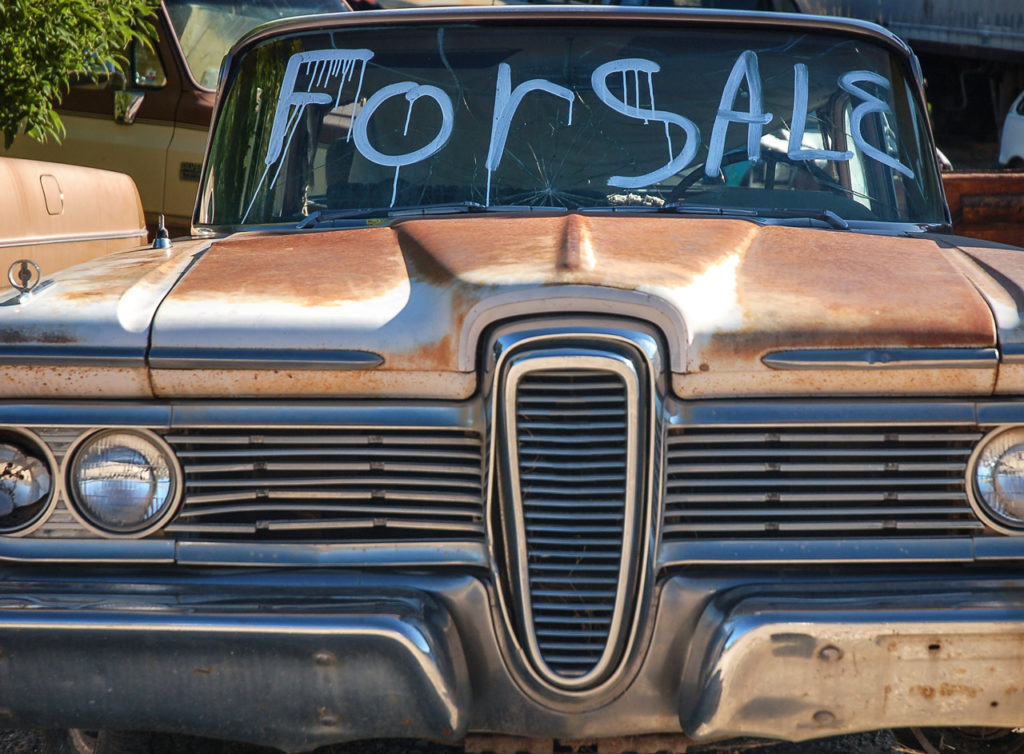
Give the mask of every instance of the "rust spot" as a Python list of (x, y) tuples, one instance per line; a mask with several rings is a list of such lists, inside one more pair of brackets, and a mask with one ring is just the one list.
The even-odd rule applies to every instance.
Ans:
[(954, 225), (954, 230), (957, 234), (1019, 246), (1024, 245), (1024, 201), (1020, 193), (1021, 177), (1019, 173), (967, 173), (955, 172), (942, 175), (943, 182)]
[(757, 226), (743, 221), (658, 217), (597, 217), (570, 215), (550, 217), (483, 217), (410, 220), (391, 226), (399, 238), (399, 244), (417, 278), (434, 285), (450, 285), (454, 279), (476, 286), (504, 286), (529, 282), (540, 284), (567, 282), (632, 289), (653, 285), (684, 286), (730, 253), (748, 246)]
[(0, 342), (10, 344), (38, 343), (43, 344), (68, 344), (77, 342), (77, 338), (68, 333), (57, 331), (48, 331), (31, 328), (0, 328)]
[(944, 683), (939, 686), (938, 691), (939, 695), (944, 697), (961, 696), (966, 696), (969, 698), (975, 698), (981, 690), (980, 688), (961, 684)]
[(448, 334), (436, 342), (426, 343), (410, 353), (397, 353), (386, 358), (385, 366), (394, 369), (415, 369), (419, 370), (454, 369), (457, 363), (457, 349), (453, 344), (455, 340), (452, 334)]
[(589, 228), (583, 217), (574, 213), (565, 218), (564, 237), (557, 264), (558, 268), (568, 270), (590, 270), (594, 268), (595, 264), (594, 252), (590, 237)]
[(153, 392), (161, 396), (204, 396), (213, 397), (231, 395), (236, 397), (281, 396), (329, 397), (350, 396), (385, 396), (389, 398), (462, 399), (470, 397), (476, 389), (476, 373), (429, 371), (328, 371), (312, 370), (296, 372), (289, 378), (283, 373), (263, 374), (257, 383), (251, 370), (153, 370), (152, 375)]
[(958, 696), (965, 696), (969, 698), (974, 698), (983, 690), (979, 687), (943, 682), (937, 688), (932, 686), (919, 685), (911, 688), (911, 693), (916, 692), (923, 698), (928, 700), (933, 699), (936, 695), (946, 698)]
[(209, 668), (193, 668), (193, 673), (200, 674), (211, 674), (213, 669)]
[(148, 376), (144, 368), (106, 368), (39, 366), (0, 366), (0, 396), (21, 398), (34, 397), (68, 396), (104, 398), (135, 398), (152, 397)]
[(282, 234), (240, 234), (214, 244), (186, 275), (171, 295), (171, 299), (205, 300), (242, 299), (250, 302), (271, 301), (306, 307), (364, 300), (384, 295), (407, 279), (405, 265), (393, 232), (389, 228)]
[[(991, 311), (973, 286), (940, 251), (934, 242), (922, 239), (888, 238), (781, 227), (762, 228), (736, 268), (736, 297), (743, 314), (742, 323), (707, 322), (705, 341), (690, 357), (711, 364), (715, 371), (759, 371), (759, 360), (768, 351), (798, 348), (876, 348), (983, 347), (995, 344), (995, 329)], [(949, 318), (949, 310), (963, 312), (963, 317)]]

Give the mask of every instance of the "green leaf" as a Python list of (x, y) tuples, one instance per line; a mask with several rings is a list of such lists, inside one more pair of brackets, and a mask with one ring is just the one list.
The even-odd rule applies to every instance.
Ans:
[(152, 45), (156, 32), (152, 21), (160, 0), (0, 0), (0, 116), (0, 129), (3, 133), (5, 149), (9, 148), (19, 133), (42, 141), (51, 137), (59, 141), (64, 136), (64, 127), (55, 109), (68, 89), (72, 74), (98, 75), (97, 63), (109, 62), (127, 76), (127, 60), (124, 51), (133, 40)]

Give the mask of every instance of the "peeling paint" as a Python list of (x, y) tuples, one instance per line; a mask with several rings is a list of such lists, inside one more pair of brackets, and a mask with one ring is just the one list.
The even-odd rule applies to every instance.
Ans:
[[(287, 372), (227, 370), (198, 377), (188, 371), (162, 370), (152, 376), (159, 395), (378, 395), (391, 388), (403, 395), (471, 395), (474, 364), (460, 358), (478, 353), (477, 340), (496, 313), (486, 302), (540, 301), (557, 290), (567, 303), (553, 309), (525, 304), (506, 311), (524, 317), (538, 312), (623, 314), (658, 323), (667, 337), (676, 391), (684, 397), (805, 394), (990, 394), (996, 387), (994, 370), (814, 371), (782, 375), (760, 363), (766, 352), (810, 348), (974, 348), (995, 346), (996, 328), (990, 306), (953, 251), (927, 239), (898, 238), (758, 224), (745, 220), (678, 217), (557, 214), (409, 219), (383, 227), (292, 233), (245, 233), (223, 241), (186, 244), (172, 259), (159, 250), (139, 250), (83, 265), (32, 302), (0, 312), (0, 342), (50, 342), (147, 346), (147, 322), (155, 311), (152, 345), (157, 348), (356, 350), (379, 352), (385, 361), (373, 377), (345, 372)], [(36, 332), (24, 329), (25, 312), (33, 313)], [(564, 298), (575, 289), (587, 296)]]

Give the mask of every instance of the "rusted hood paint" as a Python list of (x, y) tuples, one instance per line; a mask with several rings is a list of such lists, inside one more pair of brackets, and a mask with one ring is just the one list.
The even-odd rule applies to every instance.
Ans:
[(953, 370), (892, 376), (818, 374), (787, 375), (767, 368), (761, 358), (780, 349), (986, 348), (998, 343), (992, 310), (951, 250), (932, 240), (877, 236), (839, 231), (759, 225), (742, 220), (570, 215), (517, 218), (479, 217), (408, 220), (386, 227), (286, 234), (242, 234), (214, 244), (159, 306), (152, 336), (154, 354), (201, 348), (212, 357), (239, 352), (365, 352), (379, 355), (384, 362), (374, 370), (207, 370), (200, 377), (186, 369), (154, 369), (153, 382), (157, 394), (377, 394), (465, 397), (474, 391), (479, 339), (495, 321), (547, 313), (622, 313), (655, 321), (665, 334), (677, 392), (690, 396), (796, 393), (985, 393), (993, 391), (996, 370), (976, 370), (959, 380)]
[(1020, 394), (1024, 388), (1024, 250), (989, 241), (962, 237), (943, 237), (935, 240), (971, 281), (986, 301), (994, 316), (1001, 355), (996, 394)]
[(172, 249), (158, 250), (145, 247), (107, 255), (50, 275), (45, 270), (39, 287), (20, 297), (12, 288), (0, 295), (0, 395), (7, 397), (118, 398), (141, 398), (153, 396), (146, 362), (152, 319), (160, 302), (199, 252), (205, 248), (207, 242), (177, 242)]

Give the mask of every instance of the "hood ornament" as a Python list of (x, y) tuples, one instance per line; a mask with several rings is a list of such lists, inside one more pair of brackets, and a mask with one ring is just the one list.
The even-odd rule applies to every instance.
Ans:
[(39, 266), (33, 261), (29, 259), (21, 259), (12, 263), (8, 271), (8, 279), (11, 285), (23, 295), (27, 294), (34, 290), (39, 285), (41, 278), (41, 271)]

